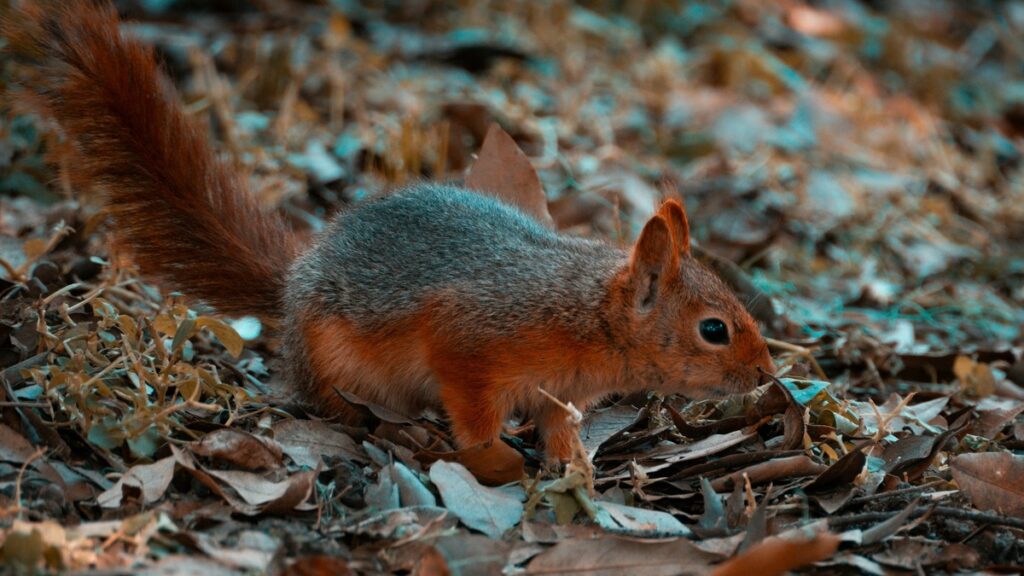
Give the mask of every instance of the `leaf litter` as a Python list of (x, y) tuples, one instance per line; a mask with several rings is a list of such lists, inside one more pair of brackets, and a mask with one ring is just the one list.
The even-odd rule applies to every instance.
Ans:
[[(288, 11), (240, 12), (223, 2), (200, 22), (184, 3), (147, 3), (129, 28), (156, 46), (184, 98), (251, 178), (262, 202), (286, 215), (299, 230), (314, 234), (333, 211), (416, 179), (458, 180), (504, 198), (568, 233), (631, 241), (668, 188), (685, 197), (698, 252), (735, 287), (767, 329), (780, 377), (747, 397), (702, 402), (649, 394), (617, 398), (584, 414), (576, 460), (564, 471), (545, 469), (531, 422), (511, 421), (500, 444), (455, 451), (440, 415), (404, 415), (346, 396), (369, 419), (358, 429), (309, 414), (280, 388), (273, 326), (215, 316), (185, 295), (162, 295), (137, 277), (89, 195), (54, 177), (61, 153), (53, 129), (0, 100), (0, 563), (29, 571), (143, 571), (155, 573), (593, 573), (597, 574), (774, 573), (1019, 571), (1024, 564), (1021, 476), (1024, 453), (1024, 238), (1019, 41), (1024, 16), (1014, 3), (987, 6), (843, 2), (829, 3), (649, 3), (620, 9), (559, 3), (506, 10), (427, 2), (386, 10), (371, 3), (287, 3)], [(14, 63), (0, 69), (5, 85), (18, 77)]]

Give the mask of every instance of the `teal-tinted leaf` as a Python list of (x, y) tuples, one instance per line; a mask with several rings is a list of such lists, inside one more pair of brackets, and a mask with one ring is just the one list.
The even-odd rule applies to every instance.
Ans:
[(795, 401), (802, 405), (806, 406), (820, 393), (828, 388), (829, 384), (828, 382), (816, 380), (806, 381), (797, 381), (784, 378), (782, 382), (791, 393)]
[(608, 502), (597, 502), (597, 506), (599, 511), (595, 519), (598, 524), (609, 531), (643, 537), (667, 537), (676, 536), (689, 537), (693, 535), (689, 529), (673, 516), (665, 512), (644, 509)]
[(195, 327), (195, 319), (191, 318), (184, 319), (178, 326), (171, 344), (171, 348), (172, 352), (177, 352), (181, 347), (193, 334)]
[(524, 511), (524, 506), (519, 500), (496, 489), (482, 486), (472, 474), (461, 464), (442, 461), (437, 461), (430, 467), (430, 480), (438, 488), (445, 506), (467, 526), (495, 539), (499, 538), (507, 531), (519, 523)]
[(158, 430), (154, 427), (149, 427), (144, 432), (133, 438), (127, 439), (127, 444), (132, 454), (140, 458), (151, 458), (156, 451), (160, 444), (161, 438)]
[(339, 135), (333, 144), (332, 153), (337, 157), (343, 159), (355, 158), (355, 157), (363, 147), (363, 142), (354, 132), (346, 130)]
[(59, 197), (51, 191), (35, 177), (23, 171), (12, 171), (2, 178), (0, 178), (0, 193), (7, 193), (16, 194), (29, 197), (42, 204), (51, 204), (57, 201)]
[(87, 440), (94, 445), (108, 450), (116, 448), (121, 445), (123, 434), (120, 428), (120, 424), (114, 418), (107, 416), (100, 420), (94, 421), (87, 435)]

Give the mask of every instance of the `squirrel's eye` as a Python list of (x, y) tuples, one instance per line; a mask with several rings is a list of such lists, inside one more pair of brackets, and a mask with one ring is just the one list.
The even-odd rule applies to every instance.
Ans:
[(729, 342), (729, 335), (727, 326), (722, 320), (715, 318), (709, 318), (701, 321), (699, 325), (699, 331), (702, 338), (709, 343), (717, 345), (727, 345)]

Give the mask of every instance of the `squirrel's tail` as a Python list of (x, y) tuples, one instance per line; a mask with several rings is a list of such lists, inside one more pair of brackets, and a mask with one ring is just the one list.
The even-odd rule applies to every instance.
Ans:
[(128, 245), (143, 272), (163, 285), (204, 301), (226, 314), (252, 314), (269, 319), (281, 317), (285, 276), (297, 249), (293, 233), (280, 217), (263, 212), (240, 174), (215, 156), (203, 127), (188, 116), (157, 64), (152, 49), (121, 33), (117, 13), (107, 1), (85, 0), (30, 2), (4, 16), (1, 29), (14, 53), (34, 63), (24, 84), (30, 100), (43, 114), (57, 121), (70, 145), (71, 158), (62, 164), (67, 178), (77, 187), (95, 187), (102, 193), (120, 239)]

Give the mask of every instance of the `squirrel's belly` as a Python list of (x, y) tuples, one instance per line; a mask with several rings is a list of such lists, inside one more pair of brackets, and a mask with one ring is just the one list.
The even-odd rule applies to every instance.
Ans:
[(440, 401), (436, 383), (426, 361), (426, 350), (415, 326), (393, 327), (385, 333), (367, 333), (354, 327), (352, 323), (340, 316), (306, 320), (302, 330), (315, 393), (322, 404), (329, 408), (336, 406), (341, 413), (347, 413), (345, 403), (336, 391), (343, 391), (406, 415), (416, 415), (428, 408), (440, 408)]

